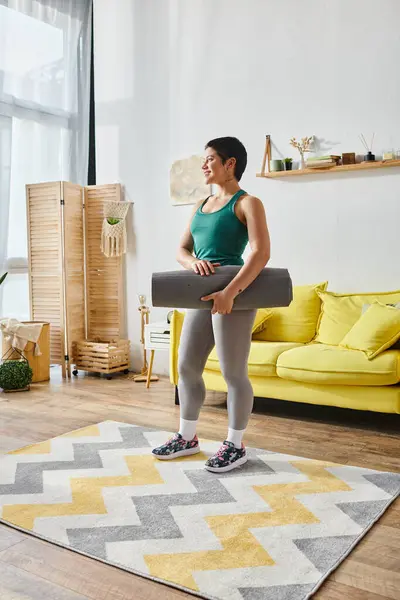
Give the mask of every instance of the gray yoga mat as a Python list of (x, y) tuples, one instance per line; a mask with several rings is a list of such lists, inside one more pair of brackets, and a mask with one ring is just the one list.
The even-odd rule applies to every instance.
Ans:
[[(241, 268), (240, 266), (224, 266), (215, 268), (215, 273), (207, 276), (202, 276), (190, 270), (184, 270), (153, 273), (152, 278), (152, 305), (156, 307), (210, 309), (213, 305), (212, 301), (201, 301), (201, 297), (224, 289), (236, 275)], [(271, 268), (265, 267), (254, 281), (240, 294), (235, 298), (233, 309), (247, 309), (277, 307), (285, 307), (291, 303), (293, 296), (291, 278), (287, 269), (281, 268)]]

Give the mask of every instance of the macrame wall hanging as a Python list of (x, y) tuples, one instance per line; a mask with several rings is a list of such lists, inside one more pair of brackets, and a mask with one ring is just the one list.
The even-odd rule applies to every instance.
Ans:
[(101, 250), (105, 256), (109, 257), (116, 256), (122, 256), (127, 250), (126, 216), (131, 202), (109, 201), (104, 202), (103, 216), (104, 216), (102, 229), (101, 242)]

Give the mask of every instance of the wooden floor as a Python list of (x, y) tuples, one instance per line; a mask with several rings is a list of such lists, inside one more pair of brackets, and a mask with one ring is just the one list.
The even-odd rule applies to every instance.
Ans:
[[(152, 384), (150, 389), (121, 377), (107, 381), (96, 376), (80, 374), (78, 378), (64, 384), (53, 368), (51, 384), (35, 384), (28, 393), (0, 394), (0, 453), (47, 439), (81, 427), (109, 419), (176, 430), (180, 409), (174, 405), (173, 390), (166, 378)], [(286, 402), (257, 400), (245, 440), (246, 444), (280, 452), (385, 470), (400, 471), (400, 450), (399, 417), (294, 404)], [(95, 600), (168, 600), (189, 599), (193, 596), (117, 569), (0, 525), (0, 600), (82, 600), (88, 598)], [(400, 500), (397, 500), (313, 597), (319, 600), (369, 600), (400, 599)], [(225, 399), (223, 394), (209, 393), (200, 418), (199, 435), (223, 441), (227, 425)]]

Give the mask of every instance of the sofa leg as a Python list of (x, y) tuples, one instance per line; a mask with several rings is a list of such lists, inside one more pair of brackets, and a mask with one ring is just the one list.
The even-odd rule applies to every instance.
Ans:
[(175, 386), (175, 405), (179, 405), (180, 404), (179, 399), (179, 397), (178, 386)]

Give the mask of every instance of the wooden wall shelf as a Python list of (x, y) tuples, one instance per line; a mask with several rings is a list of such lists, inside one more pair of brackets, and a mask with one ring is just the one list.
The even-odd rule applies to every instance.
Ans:
[[(273, 172), (269, 171), (271, 158), (271, 135), (266, 135), (265, 149), (261, 168), (261, 172), (256, 174), (257, 177), (264, 178), (271, 178), (294, 177), (308, 175), (321, 175), (333, 172), (345, 172), (361, 170), (367, 170), (391, 167), (400, 167), (400, 160), (377, 161), (371, 162), (363, 162), (355, 164), (345, 165), (341, 165), (333, 167), (319, 168), (309, 168), (286, 171), (279, 171)], [(268, 171), (266, 169), (268, 165)]]
[(380, 161), (361, 163), (350, 165), (340, 165), (335, 167), (319, 168), (310, 168), (288, 171), (266, 172), (257, 173), (257, 177), (266, 178), (273, 178), (292, 177), (308, 175), (323, 175), (329, 173), (336, 173), (352, 171), (376, 169), (391, 167), (400, 167), (400, 160), (392, 160), (388, 161)]

